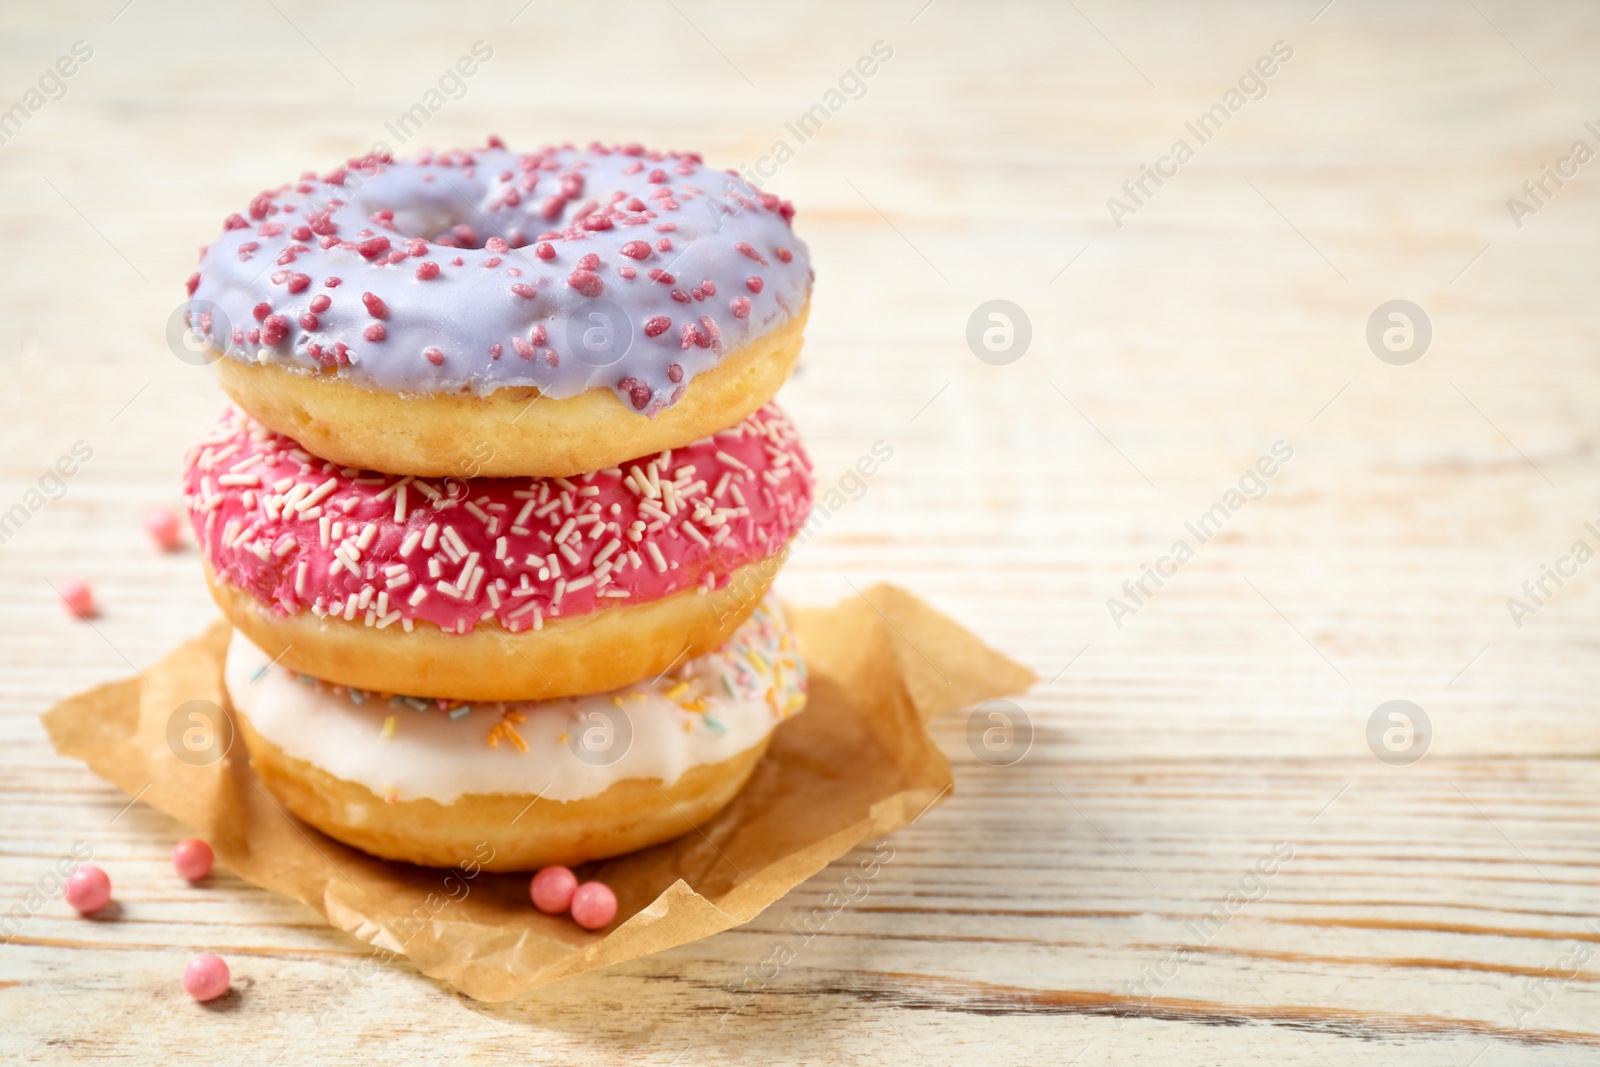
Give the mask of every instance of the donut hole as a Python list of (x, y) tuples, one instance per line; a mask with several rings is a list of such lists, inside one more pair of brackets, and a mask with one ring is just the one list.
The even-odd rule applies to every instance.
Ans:
[(363, 214), (370, 218), (386, 213), (388, 229), (403, 239), (421, 239), (433, 245), (452, 248), (479, 249), (484, 247), (489, 239), (499, 237), (514, 249), (530, 242), (520, 230), (513, 227), (502, 230), (496, 220), (479, 211), (471, 210), (469, 204), (415, 203), (397, 206), (385, 203), (370, 202), (358, 196), (357, 205)]

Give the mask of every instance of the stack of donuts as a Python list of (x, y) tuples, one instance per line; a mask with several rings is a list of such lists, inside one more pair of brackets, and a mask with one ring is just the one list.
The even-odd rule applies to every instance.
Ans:
[(487, 148), (423, 154), (403, 162), (380, 152), (260, 194), (203, 250), (184, 319), (212, 353), (231, 406), (186, 456), (185, 499), (212, 594), (234, 628), (224, 673), (237, 731), (262, 782), (290, 812), (339, 840), (382, 857), (440, 867), (472, 860), (492, 870), (522, 870), (610, 857), (684, 834), (727, 804), (749, 779), (777, 724), (804, 707), (807, 680), (788, 623), (767, 588), (812, 506), (811, 465), (793, 425), (771, 399), (797, 361), (813, 278), (790, 204), (688, 154), (594, 145), (514, 152), (492, 137)]

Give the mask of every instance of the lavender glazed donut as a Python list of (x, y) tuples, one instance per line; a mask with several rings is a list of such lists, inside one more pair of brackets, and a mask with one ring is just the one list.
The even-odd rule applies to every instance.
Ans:
[(812, 499), (811, 465), (790, 422), (770, 404), (712, 437), (574, 478), (433, 480), (339, 468), (233, 410), (205, 432), (186, 459), (185, 499), (212, 594), (237, 630), (290, 669), (335, 683), (411, 695), (473, 700), (523, 700), (611, 690), (717, 648), (755, 608), (786, 545), (805, 521)]
[(423, 154), (403, 162), (379, 152), (258, 195), (243, 214), (231, 215), (188, 283), (187, 322), (213, 349), (223, 390), (255, 419), (340, 465), (423, 476), (572, 476), (692, 442), (736, 423), (771, 399), (797, 361), (813, 281), (806, 249), (791, 229), (793, 206), (727, 172), (708, 169), (695, 154), (649, 152), (638, 146), (549, 147), (516, 154), (493, 138), (486, 149)]

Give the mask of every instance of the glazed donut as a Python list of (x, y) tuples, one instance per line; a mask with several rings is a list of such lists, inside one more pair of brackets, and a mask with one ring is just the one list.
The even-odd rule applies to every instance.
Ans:
[(549, 147), (521, 155), (492, 139), (488, 149), (424, 154), (403, 162), (380, 152), (258, 195), (202, 254), (200, 269), (189, 280), (184, 319), (218, 357), (220, 383), (232, 399), (260, 422), (340, 465), (430, 477), (573, 476), (656, 451), (683, 447), (743, 418), (770, 400), (797, 360), (813, 280), (806, 249), (790, 228), (793, 206), (727, 172), (707, 169), (696, 154), (646, 152), (642, 147)]
[(663, 677), (597, 696), (512, 704), (473, 704), (387, 696), (329, 685), (288, 671), (236, 631), (223, 670), (236, 724), (261, 781), (298, 817), (340, 841), (381, 857), (434, 866), (454, 866), (474, 858), (489, 870), (521, 870), (609, 857), (679, 836), (721, 809), (740, 791), (764, 752), (775, 726), (805, 705), (806, 674), (777, 604), (764, 602), (724, 648), (680, 665)]
[(608, 691), (719, 647), (754, 609), (787, 544), (808, 517), (812, 496), (811, 464), (785, 414), (770, 404), (733, 427), (681, 448), (575, 478), (449, 479), (442, 482), (337, 467), (231, 409), (201, 436), (186, 458), (185, 501), (214, 598), (235, 627), (290, 669), (339, 684), (425, 696), (477, 700), (523, 700)]

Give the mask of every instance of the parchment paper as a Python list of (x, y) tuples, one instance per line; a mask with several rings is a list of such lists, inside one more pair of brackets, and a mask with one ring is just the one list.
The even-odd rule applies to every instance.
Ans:
[(127, 793), (179, 819), (212, 844), (219, 861), (250, 883), (302, 900), (336, 926), (483, 1001), (504, 1001), (570, 976), (699, 939), (748, 921), (792, 888), (856, 845), (904, 826), (950, 793), (951, 768), (922, 725), (938, 712), (1023, 690), (1035, 681), (1031, 672), (983, 645), (962, 627), (899, 588), (881, 584), (832, 608), (791, 611), (812, 678), (807, 710), (782, 724), (747, 787), (731, 805), (696, 831), (652, 848), (579, 868), (580, 878), (601, 878), (617, 892), (620, 918), (607, 931), (587, 932), (566, 918), (542, 915), (528, 902), (528, 876), (485, 873), (468, 860), (457, 870), (439, 870), (380, 860), (339, 843), (290, 817), (256, 781), (241, 740), (220, 761), (197, 767), (177, 758), (168, 742), (169, 719), (187, 701), (204, 700), (229, 708), (221, 677), (229, 627), (220, 620), (206, 634), (179, 647), (138, 678), (111, 683), (68, 699), (45, 714), (45, 726), (58, 752), (79, 759)]

